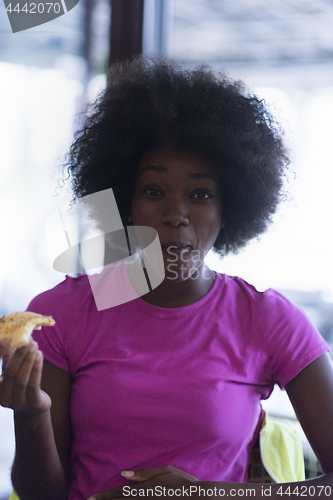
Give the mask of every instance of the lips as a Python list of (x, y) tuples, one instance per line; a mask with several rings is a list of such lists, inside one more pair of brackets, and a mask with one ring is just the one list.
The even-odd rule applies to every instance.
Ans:
[(180, 257), (184, 254), (191, 251), (192, 250), (192, 246), (186, 242), (181, 242), (177, 241), (179, 242), (171, 242), (165, 243), (161, 245), (162, 249), (162, 251), (166, 256), (167, 259), (170, 259), (171, 256), (175, 256), (174, 257), (178, 255)]
[(169, 242), (161, 244), (162, 249), (166, 249), (170, 248), (173, 250), (184, 249), (188, 248), (192, 248), (192, 247), (189, 243), (185, 242), (181, 242), (171, 241), (173, 242)]

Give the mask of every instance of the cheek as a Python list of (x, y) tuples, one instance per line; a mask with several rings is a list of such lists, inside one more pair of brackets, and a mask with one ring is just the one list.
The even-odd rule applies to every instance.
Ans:
[(134, 196), (132, 204), (132, 219), (134, 225), (150, 225), (150, 223), (154, 217), (154, 213), (150, 205), (141, 201), (136, 197)]
[(142, 226), (146, 226), (151, 227), (156, 229), (157, 227), (157, 222), (156, 213), (145, 210), (138, 210), (135, 212), (133, 212), (132, 221), (133, 219), (133, 225)]
[(199, 228), (198, 233), (200, 244), (200, 246), (204, 245), (208, 246), (210, 245), (212, 246), (216, 239), (218, 235), (221, 228), (221, 223), (222, 219), (220, 213), (215, 212), (208, 215), (210, 217), (206, 217), (202, 224), (200, 224), (200, 230)]

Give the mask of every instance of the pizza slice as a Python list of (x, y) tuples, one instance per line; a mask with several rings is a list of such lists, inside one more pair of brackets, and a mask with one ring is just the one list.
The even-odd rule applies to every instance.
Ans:
[(29, 342), (34, 329), (41, 329), (42, 326), (53, 326), (55, 323), (54, 319), (50, 316), (46, 316), (27, 311), (28, 312), (15, 312), (0, 318), (0, 341), (5, 337), (11, 338), (11, 342), (9, 348), (12, 349), (21, 347)]

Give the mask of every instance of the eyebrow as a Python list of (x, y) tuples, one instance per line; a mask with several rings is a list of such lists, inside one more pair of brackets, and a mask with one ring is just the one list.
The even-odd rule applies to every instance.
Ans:
[[(139, 174), (140, 177), (145, 171), (151, 171), (162, 172), (167, 171), (167, 168), (164, 166), (151, 165), (147, 164), (142, 169)], [(190, 173), (190, 177), (194, 179), (210, 179), (214, 181), (215, 182), (217, 182), (216, 176), (212, 174), (206, 173)]]

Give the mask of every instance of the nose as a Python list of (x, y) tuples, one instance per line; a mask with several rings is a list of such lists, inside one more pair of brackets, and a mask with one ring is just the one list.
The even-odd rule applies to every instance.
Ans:
[(173, 227), (177, 227), (180, 225), (187, 226), (189, 223), (189, 216), (185, 204), (184, 204), (174, 199), (170, 200), (164, 208), (162, 215), (162, 222)]

